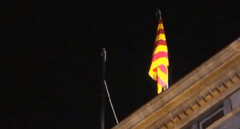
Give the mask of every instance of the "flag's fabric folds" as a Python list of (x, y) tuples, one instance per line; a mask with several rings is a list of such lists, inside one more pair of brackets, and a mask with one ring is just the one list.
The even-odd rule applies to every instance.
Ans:
[(168, 52), (165, 35), (162, 19), (160, 17), (157, 30), (157, 34), (155, 42), (155, 46), (152, 58), (152, 63), (149, 72), (150, 77), (154, 80), (157, 81), (158, 93), (159, 94), (163, 91), (167, 89), (168, 87), (168, 69), (169, 63), (168, 56)]

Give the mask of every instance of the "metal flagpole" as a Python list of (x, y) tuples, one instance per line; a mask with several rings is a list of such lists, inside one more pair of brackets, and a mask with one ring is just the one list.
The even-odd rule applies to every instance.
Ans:
[[(118, 125), (118, 122), (119, 124), (117, 117), (113, 106), (112, 103), (108, 89), (107, 84), (105, 78), (105, 71), (106, 55), (106, 51), (104, 47), (101, 54), (101, 55), (103, 58), (103, 76), (102, 74), (103, 78), (103, 82), (105, 86), (107, 93), (110, 104), (114, 115), (115, 119)], [(104, 129), (105, 123), (105, 94), (103, 86), (101, 89), (102, 89), (102, 99), (101, 114), (101, 129)]]
[(156, 15), (157, 19), (159, 14), (159, 18), (161, 18), (161, 12), (159, 8), (157, 8), (156, 11)]

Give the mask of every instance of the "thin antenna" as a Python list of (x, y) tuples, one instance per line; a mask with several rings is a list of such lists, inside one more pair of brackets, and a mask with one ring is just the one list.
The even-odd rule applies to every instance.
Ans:
[[(105, 78), (105, 70), (106, 56), (106, 50), (104, 47), (101, 54), (102, 57), (103, 55), (103, 80), (107, 93), (110, 104), (114, 115), (115, 119), (118, 125), (118, 123), (119, 123), (114, 109), (110, 96), (107, 85)], [(104, 114), (102, 114), (101, 127), (104, 128)], [(102, 113), (104, 113), (104, 109), (102, 109)], [(103, 97), (104, 95), (105, 91), (104, 93), (103, 91)], [(103, 104), (105, 104), (104, 101), (103, 102), (102, 100)], [(103, 99), (105, 99), (104, 96)], [(101, 107), (104, 108), (104, 106)]]
[[(101, 112), (100, 112), (101, 114), (100, 119), (101, 121), (100, 126), (101, 124), (101, 129), (105, 129), (105, 95), (104, 88), (102, 85), (101, 90)], [(105, 77), (105, 67), (106, 57), (105, 59), (106, 52), (104, 47), (101, 54), (102, 58), (103, 56), (103, 60), (102, 64), (103, 62), (102, 67), (103, 67), (102, 70), (102, 78), (104, 81)]]
[(116, 121), (117, 123), (118, 124), (119, 124), (115, 111), (111, 101), (110, 95), (108, 90), (106, 80), (104, 80), (104, 82), (108, 96), (111, 107)]

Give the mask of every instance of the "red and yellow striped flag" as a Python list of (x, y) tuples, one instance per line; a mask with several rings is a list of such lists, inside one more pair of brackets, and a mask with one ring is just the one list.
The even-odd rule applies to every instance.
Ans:
[(168, 87), (168, 68), (169, 64), (168, 55), (168, 51), (166, 41), (163, 24), (162, 20), (160, 17), (157, 30), (157, 34), (155, 42), (155, 46), (152, 58), (152, 63), (149, 72), (150, 77), (154, 80), (157, 81), (158, 93), (159, 94), (163, 91), (167, 89)]

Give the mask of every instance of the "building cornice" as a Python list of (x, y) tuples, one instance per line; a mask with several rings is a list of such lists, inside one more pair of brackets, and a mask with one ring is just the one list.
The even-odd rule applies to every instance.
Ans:
[(240, 78), (240, 38), (226, 47), (221, 51), (204, 63), (183, 78), (173, 85), (166, 91), (157, 96), (149, 102), (133, 113), (127, 118), (121, 122), (116, 126), (112, 129), (141, 128), (152, 128), (161, 127), (162, 129), (175, 128), (180, 128), (187, 124), (190, 121), (206, 110), (226, 97), (239, 88)]

